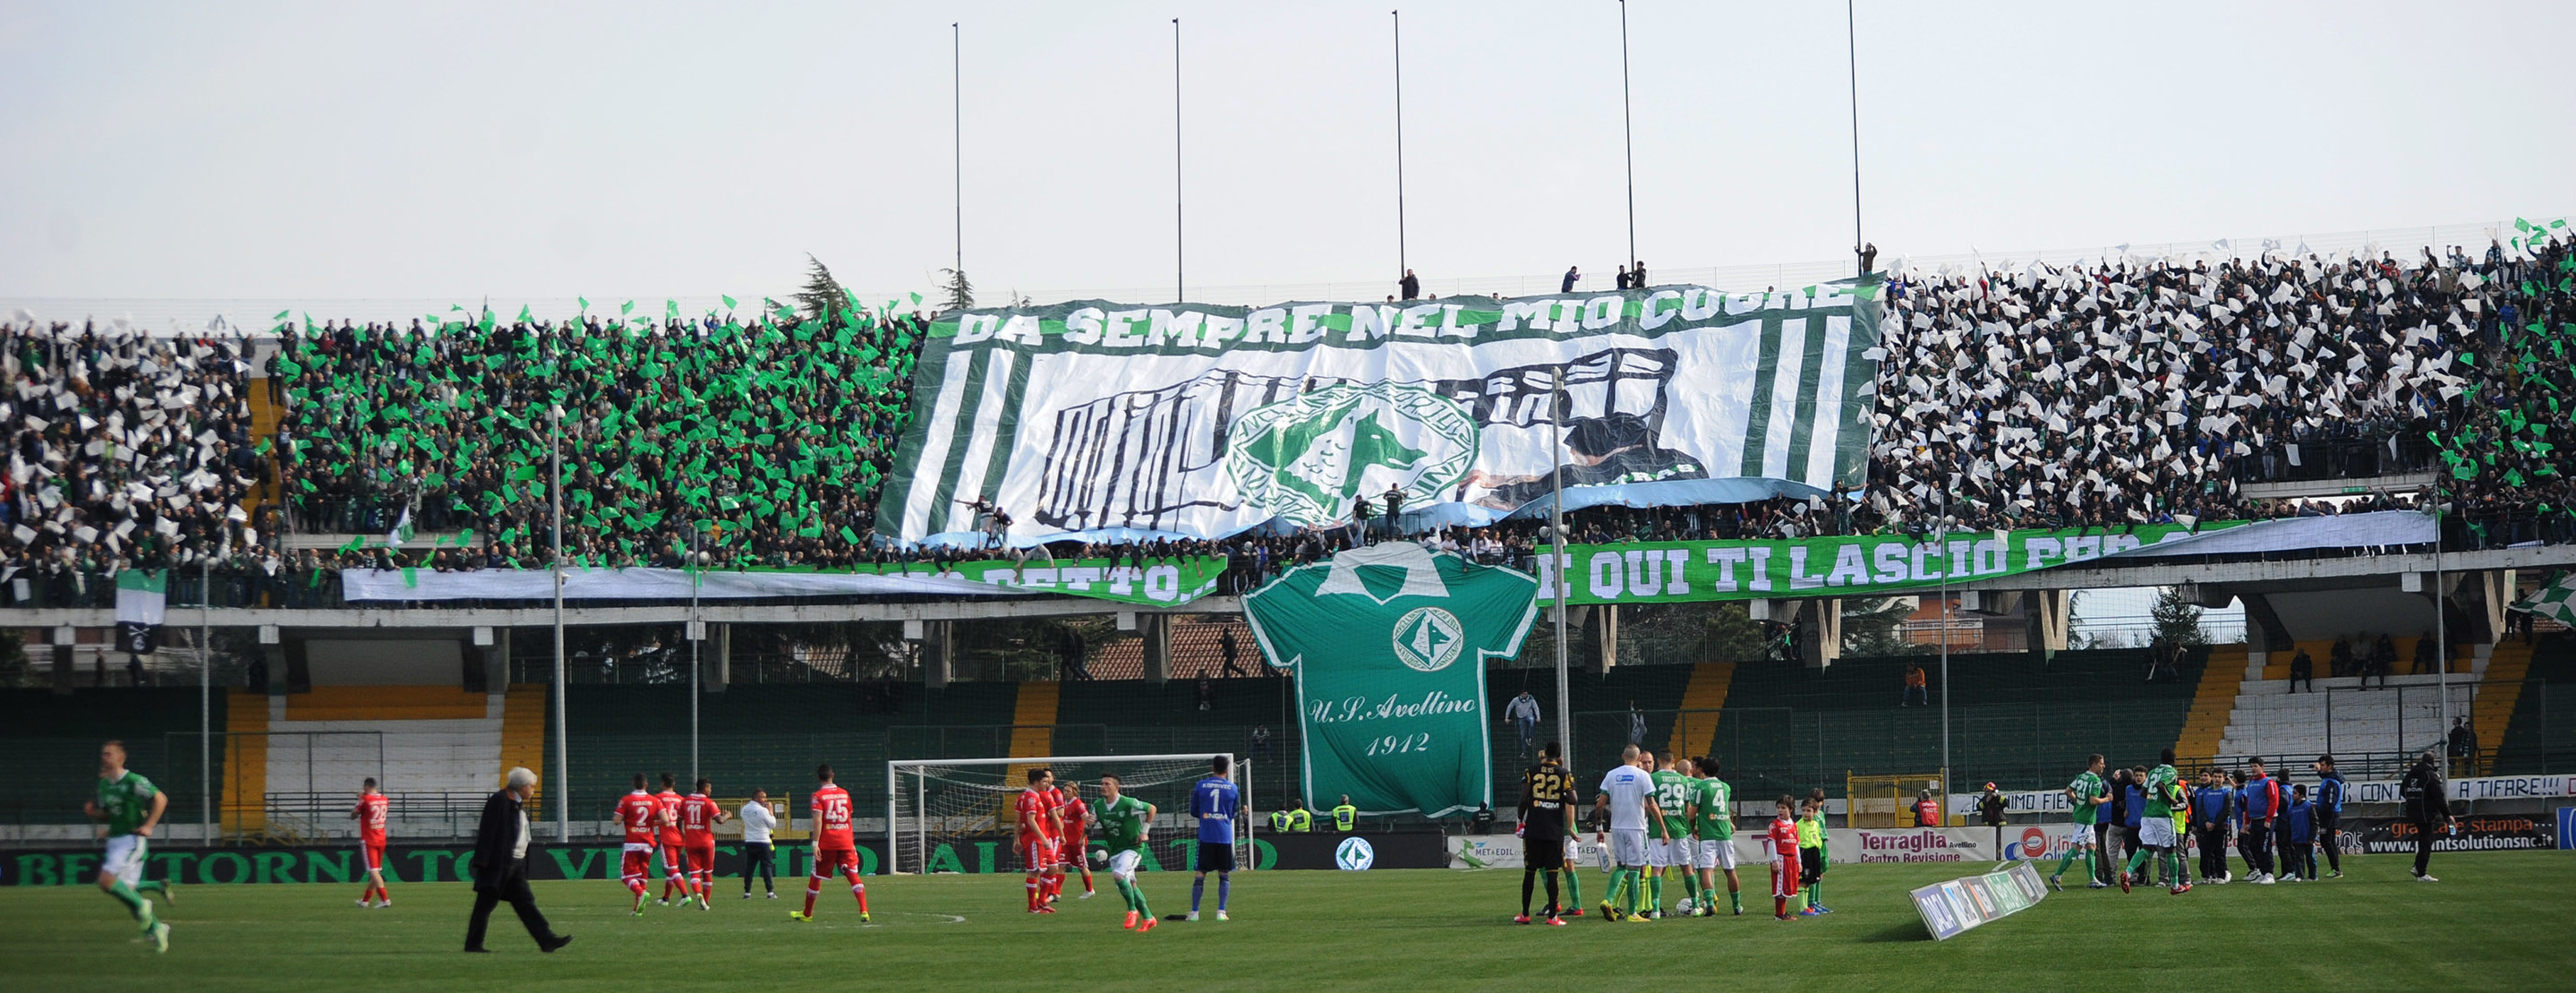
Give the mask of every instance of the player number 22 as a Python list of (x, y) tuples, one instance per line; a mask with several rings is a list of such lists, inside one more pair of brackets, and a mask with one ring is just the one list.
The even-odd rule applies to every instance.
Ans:
[(1384, 736), (1371, 740), (1368, 744), (1366, 754), (1370, 756), (1389, 755), (1427, 750), (1431, 737), (1427, 732), (1406, 736)]

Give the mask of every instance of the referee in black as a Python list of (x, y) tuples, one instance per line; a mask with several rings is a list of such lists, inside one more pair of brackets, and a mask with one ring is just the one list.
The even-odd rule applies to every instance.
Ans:
[(1552, 740), (1542, 747), (1539, 762), (1524, 773), (1518, 811), (1524, 845), (1524, 873), (1521, 912), (1514, 923), (1529, 924), (1534, 881), (1543, 872), (1547, 897), (1544, 919), (1549, 926), (1563, 926), (1559, 872), (1572, 870), (1565, 858), (1564, 841), (1575, 832), (1571, 776), (1563, 769), (1560, 744)]

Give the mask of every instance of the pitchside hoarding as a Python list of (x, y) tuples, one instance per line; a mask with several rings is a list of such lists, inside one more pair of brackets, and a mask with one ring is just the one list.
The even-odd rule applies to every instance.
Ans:
[[(354, 845), (226, 849), (153, 848), (147, 861), (146, 878), (172, 880), (184, 884), (359, 883), (365, 874)], [(1254, 838), (1252, 869), (1336, 869), (1335, 850), (1342, 839), (1363, 836), (1370, 844), (1375, 869), (1438, 868), (1448, 862), (1440, 834), (1418, 833), (1290, 834)], [(94, 884), (102, 852), (92, 849), (0, 851), (0, 887)], [(530, 846), (529, 863), (532, 880), (618, 880), (623, 852), (618, 844), (579, 846)], [(456, 882), (470, 879), (471, 846), (398, 845), (388, 848), (383, 869), (388, 882)], [(996, 837), (935, 845), (926, 863), (933, 873), (1015, 874), (1021, 871), (1005, 838)], [(1156, 838), (1146, 847), (1141, 865), (1145, 871), (1188, 871), (1195, 847), (1193, 838)], [(804, 879), (813, 866), (810, 847), (781, 845), (776, 852), (776, 874), (780, 880)], [(745, 861), (738, 845), (717, 846), (717, 876), (737, 880)], [(863, 875), (882, 872), (882, 843), (862, 840), (857, 851)], [(656, 879), (663, 875), (657, 855), (652, 872)]]

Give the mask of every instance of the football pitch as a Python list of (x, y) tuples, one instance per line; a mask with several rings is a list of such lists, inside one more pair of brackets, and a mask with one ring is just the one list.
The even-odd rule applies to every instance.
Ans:
[[(2017, 989), (2567, 989), (2576, 985), (2576, 948), (2566, 928), (2576, 904), (2576, 857), (2542, 851), (2437, 856), (2438, 884), (2413, 883), (2400, 856), (2350, 857), (2343, 880), (2201, 887), (2188, 894), (2073, 890), (1943, 943), (1929, 940), (1905, 895), (1909, 888), (1965, 874), (1962, 865), (1838, 865), (1826, 879), (1832, 915), (1783, 923), (1769, 919), (1762, 874), (1745, 872), (1747, 916), (1612, 924), (1587, 915), (1562, 928), (1515, 926), (1517, 870), (1240, 873), (1227, 922), (1167, 922), (1149, 935), (1120, 931), (1121, 905), (1104, 874), (1099, 897), (1077, 901), (1074, 881), (1057, 916), (1025, 914), (1017, 876), (942, 876), (871, 880), (872, 924), (860, 925), (845, 886), (827, 889), (812, 924), (789, 920), (802, 891), (742, 900), (739, 881), (721, 880), (713, 911), (657, 907), (629, 917), (623, 889), (606, 881), (536, 883), (542, 908), (576, 942), (556, 955), (539, 955), (505, 905), (493, 918), (489, 956), (459, 953), (470, 893), (462, 883), (398, 885), (394, 910), (357, 910), (355, 885), (187, 886), (164, 915), (175, 931), (166, 956), (136, 942), (123, 911), (90, 886), (0, 889), (0, 988), (16, 990), (438, 990), (505, 987), (622, 990), (663, 984), (881, 989), (1465, 989), (1670, 981), (1727, 989)], [(1157, 913), (1188, 910), (1188, 875), (1164, 872), (1141, 877)], [(1598, 903), (1604, 876), (1586, 872), (1585, 897)]]

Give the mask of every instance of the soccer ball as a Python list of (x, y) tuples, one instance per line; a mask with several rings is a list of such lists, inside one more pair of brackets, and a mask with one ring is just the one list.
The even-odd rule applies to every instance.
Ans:
[(1109, 855), (1105, 849), (1092, 849), (1087, 854), (1087, 861), (1093, 869), (1104, 869), (1108, 867)]
[(1678, 915), (1685, 917), (1691, 916), (1696, 908), (1693, 900), (1688, 897), (1683, 897), (1678, 901), (1676, 909)]

